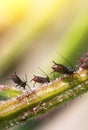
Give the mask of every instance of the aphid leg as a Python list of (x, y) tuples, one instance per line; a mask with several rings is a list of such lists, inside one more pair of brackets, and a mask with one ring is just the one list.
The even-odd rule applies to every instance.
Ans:
[(73, 79), (73, 74), (67, 76), (70, 76), (68, 77), (69, 79), (69, 84), (71, 84), (71, 82), (74, 78)]
[(35, 87), (36, 82), (34, 82), (33, 87)]
[(53, 74), (54, 79), (56, 79), (56, 73), (54, 71)]
[(55, 71), (52, 71), (50, 74), (50, 75), (53, 74), (53, 78), (55, 79), (56, 78)]
[(16, 87), (20, 85), (18, 84), (16, 85), (14, 86)]
[(30, 90), (31, 91), (32, 91), (30, 86), (27, 84), (26, 85)]
[(76, 71), (76, 73), (80, 79), (80, 77), (79, 73), (77, 73)]

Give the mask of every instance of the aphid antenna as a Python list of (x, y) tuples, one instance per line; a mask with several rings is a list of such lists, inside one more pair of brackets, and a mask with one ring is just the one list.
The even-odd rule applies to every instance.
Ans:
[(27, 75), (25, 73), (25, 78), (26, 79), (22, 78), (24, 82), (28, 83), (27, 82)]
[[(29, 82), (29, 83), (33, 81), (34, 78), (32, 78)], [(36, 75), (32, 75), (35, 77), (36, 77)]]
[(40, 71), (48, 77), (50, 77), (39, 67), (38, 67)]
[(56, 65), (58, 64), (53, 60), (52, 62)]
[(61, 52), (58, 52), (61, 57), (72, 67), (74, 68), (72, 64), (63, 56), (59, 53)]
[(27, 74), (25, 74), (25, 80), (26, 78), (25, 82), (27, 83)]

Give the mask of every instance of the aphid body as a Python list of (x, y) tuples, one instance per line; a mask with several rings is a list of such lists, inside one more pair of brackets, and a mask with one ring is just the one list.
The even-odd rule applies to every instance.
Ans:
[(62, 74), (71, 75), (73, 75), (74, 71), (75, 73), (75, 68), (71, 67), (68, 67), (61, 64), (59, 64), (53, 61), (54, 65), (53, 64), (52, 69), (55, 71), (53, 72), (58, 72)]
[(47, 77), (43, 77), (34, 75), (34, 78), (29, 82), (34, 81), (35, 82), (33, 86), (35, 86), (36, 83), (41, 83), (41, 84), (45, 83), (49, 83), (50, 81), (50, 79), (48, 75), (43, 71), (39, 68), (46, 76)]
[(16, 86), (20, 86), (24, 88), (25, 90), (26, 84), (29, 88), (29, 85), (27, 83), (27, 76), (25, 81), (21, 80), (21, 78), (17, 76), (16, 72), (12, 75), (11, 76), (11, 80), (12, 78), (13, 82), (17, 84)]
[(50, 81), (50, 80), (48, 76), (46, 77), (42, 77), (34, 75), (34, 77), (35, 78), (31, 79), (37, 83), (49, 83)]

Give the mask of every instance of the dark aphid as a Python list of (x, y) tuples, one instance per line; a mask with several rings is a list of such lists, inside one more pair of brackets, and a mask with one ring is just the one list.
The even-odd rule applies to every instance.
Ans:
[(26, 85), (27, 86), (30, 88), (28, 84), (27, 83), (27, 76), (25, 74), (26, 80), (25, 81), (21, 80), (20, 77), (17, 76), (16, 71), (14, 74), (10, 76), (14, 83), (16, 83), (16, 87), (19, 86), (23, 87), (25, 90)]
[(83, 56), (85, 57), (80, 58), (79, 61), (80, 67), (84, 69), (88, 69), (88, 53), (87, 53)]
[(38, 83), (49, 83), (50, 81), (49, 77), (42, 77), (34, 75), (34, 78), (32, 80)]
[(58, 72), (62, 74), (71, 75), (73, 75), (74, 71), (75, 73), (75, 68), (71, 67), (68, 67), (61, 64), (59, 64), (53, 61), (54, 65), (53, 64), (52, 69), (55, 71), (53, 72)]
[(47, 77), (43, 77), (34, 75), (34, 78), (29, 82), (34, 81), (35, 82), (33, 86), (35, 86), (36, 83), (42, 83), (40, 84), (45, 83), (49, 83), (50, 82), (50, 78), (49, 77), (46, 73), (41, 70), (46, 76)]
[(52, 72), (57, 72), (63, 74), (69, 75), (73, 75), (73, 74), (75, 71), (75, 69), (69, 61), (63, 56), (58, 52), (59, 54), (70, 66), (65, 66), (61, 64), (59, 64), (53, 61), (54, 65), (53, 64), (52, 68), (54, 71)]

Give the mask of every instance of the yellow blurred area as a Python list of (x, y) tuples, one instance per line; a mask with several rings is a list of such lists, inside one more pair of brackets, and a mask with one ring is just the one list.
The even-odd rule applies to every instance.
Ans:
[(0, 0), (0, 31), (2, 31), (6, 28), (7, 28), (13, 24), (14, 23), (20, 20), (22, 20), (22, 17), (23, 19), (27, 11), (28, 5), (28, 0), (20, 0), (22, 1), (16, 0), (4, 0), (2, 1)]
[[(18, 22), (22, 20), (25, 20), (26, 17), (28, 21), (29, 17), (30, 18), (29, 16), (31, 15), (32, 22), (36, 19), (34, 18), (39, 18), (39, 17), (41, 18), (42, 11), (46, 10), (47, 7), (48, 9), (48, 5), (50, 1), (47, 1), (47, 5), (45, 1), (37, 0), (36, 1), (34, 0), (35, 1), (29, 0), (20, 0), (22, 1), (16, 0), (2, 0), (4, 1), (0, 1), (0, 31), (2, 31), (10, 26), (14, 23)], [(40, 13), (39, 15), (38, 17), (38, 13)], [(53, 0), (51, 0), (52, 3)]]
[[(27, 21), (31, 24), (32, 24), (38, 20), (41, 19), (42, 16), (48, 13), (46, 12), (49, 11), (49, 8), (52, 8), (54, 4), (56, 5), (54, 9), (52, 13), (53, 13), (56, 8), (57, 8), (56, 6), (58, 6), (58, 8), (60, 8), (63, 6), (64, 2), (66, 2), (67, 5), (69, 1), (70, 2), (69, 0), (64, 0), (64, 1), (58, 0), (60, 1), (56, 0), (43, 0), (45, 1), (39, 0), (20, 0), (22, 1), (16, 0), (4, 0), (2, 1), (0, 0), (0, 32), (1, 32), (7, 28), (11, 26), (15, 23), (24, 21), (28, 22)], [(59, 2), (59, 7), (58, 5)]]

